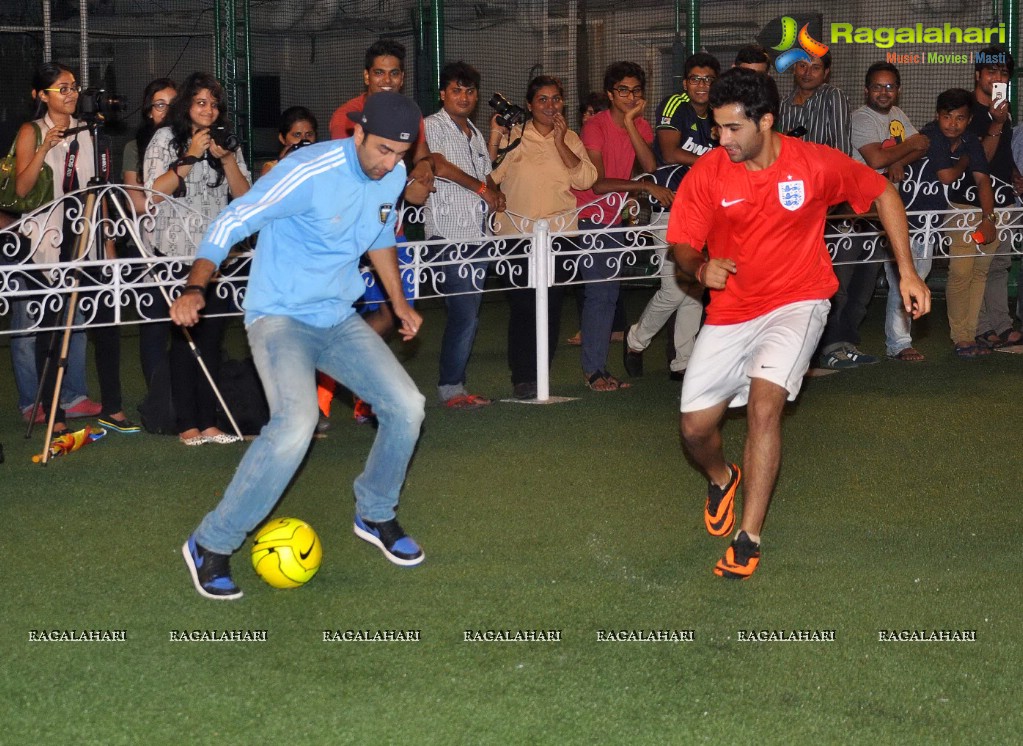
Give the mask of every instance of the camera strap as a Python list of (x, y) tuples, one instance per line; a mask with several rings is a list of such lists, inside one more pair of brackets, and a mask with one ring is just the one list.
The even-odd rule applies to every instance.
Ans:
[(111, 146), (110, 139), (101, 131), (96, 134), (94, 145), (98, 150), (99, 154), (98, 164), (100, 173), (96, 175), (105, 182), (109, 182), (112, 170)]
[(65, 161), (63, 180), (63, 192), (66, 194), (80, 187), (76, 167), (79, 150), (79, 143), (77, 138), (70, 142)]
[(522, 136), (521, 132), (516, 139), (504, 148), (499, 148), (497, 152), (497, 158), (494, 160), (492, 165), (495, 169), (499, 166), (506, 156), (520, 144), (522, 140)]

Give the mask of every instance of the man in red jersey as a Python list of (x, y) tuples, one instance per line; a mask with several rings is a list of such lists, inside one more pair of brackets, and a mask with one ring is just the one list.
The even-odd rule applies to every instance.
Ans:
[[(905, 213), (897, 192), (884, 177), (836, 150), (774, 133), (779, 97), (774, 81), (766, 75), (735, 67), (721, 76), (711, 89), (710, 104), (720, 135), (720, 146), (699, 159), (682, 182), (671, 212), (666, 240), (672, 244), (678, 268), (711, 290), (706, 323), (698, 338), (682, 388), (680, 426), (685, 449), (709, 479), (704, 525), (712, 536), (727, 536), (735, 524), (734, 503), (738, 485), (745, 480), (741, 527), (713, 572), (725, 578), (749, 578), (759, 562), (761, 530), (780, 465), (782, 413), (786, 400), (795, 400), (828, 316), (829, 300), (838, 286), (823, 237), (828, 206), (846, 201), (860, 214), (874, 206), (888, 235), (900, 275), (900, 290), (905, 310), (917, 319), (930, 310), (930, 292), (913, 267)], [(724, 459), (720, 426), (728, 407), (747, 406), (748, 429), (742, 469)]]

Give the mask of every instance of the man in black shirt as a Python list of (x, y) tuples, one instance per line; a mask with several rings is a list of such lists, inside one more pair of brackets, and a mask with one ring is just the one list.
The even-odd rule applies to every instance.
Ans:
[[(1011, 79), (1014, 68), (1014, 60), (1008, 52), (997, 46), (990, 46), (976, 54), (974, 97), (971, 122), (968, 129), (979, 138), (988, 161), (995, 194), (995, 208), (1013, 206), (1015, 196), (1012, 187), (1014, 166), (1011, 147), (1012, 125), (1008, 99), (1004, 96), (998, 103), (993, 100), (993, 83), (1006, 83)], [(994, 348), (1023, 343), (1023, 334), (1013, 329), (1013, 321), (1008, 308), (1008, 277), (1011, 264), (1011, 236), (1006, 233), (990, 266), (983, 303), (978, 320), (976, 341)]]

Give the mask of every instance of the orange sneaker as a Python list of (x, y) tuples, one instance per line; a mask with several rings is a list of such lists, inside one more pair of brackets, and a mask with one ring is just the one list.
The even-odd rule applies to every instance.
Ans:
[(753, 542), (745, 531), (740, 531), (738, 535), (731, 543), (722, 559), (718, 561), (713, 570), (715, 575), (730, 579), (745, 579), (751, 576), (758, 565), (760, 557), (760, 545)]
[(734, 501), (737, 489), (741, 481), (741, 472), (738, 466), (734, 463), (729, 466), (731, 475), (729, 480), (723, 488), (709, 482), (704, 514), (705, 525), (709, 534), (713, 536), (724, 536), (730, 533), (734, 525)]

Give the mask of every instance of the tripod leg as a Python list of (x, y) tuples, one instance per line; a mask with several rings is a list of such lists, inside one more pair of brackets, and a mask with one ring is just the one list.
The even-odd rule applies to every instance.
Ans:
[(67, 361), (74, 316), (77, 304), (78, 291), (77, 286), (78, 280), (76, 275), (75, 282), (75, 288), (69, 299), (67, 321), (63, 330), (60, 354), (56, 375), (56, 379), (52, 396), (50, 411), (44, 444), (44, 449), (39, 462), (46, 466), (50, 455), (49, 445), (52, 439), (57, 411), (60, 405), (59, 400), (65, 370)]
[(43, 387), (46, 380), (56, 347), (56, 341), (57, 337), (55, 333), (51, 332), (49, 346), (42, 370), (39, 377), (34, 403), (30, 412), (30, 417), (26, 429), (25, 438), (30, 439), (33, 433), (35, 424), (36, 414), (41, 404)]
[[(59, 400), (67, 360), (75, 314), (77, 309), (80, 281), (80, 274), (76, 267), (74, 274), (73, 288), (68, 300), (67, 314), (63, 332), (60, 355), (52, 398), (43, 451), (38, 462), (46, 466), (50, 457), (50, 445), (53, 435), (57, 411), (60, 405)], [(96, 194), (91, 190), (87, 195), (83, 211), (84, 221), (82, 232), (78, 237), (73, 261), (77, 262), (87, 255), (89, 244), (93, 236), (93, 217), (96, 204)]]

